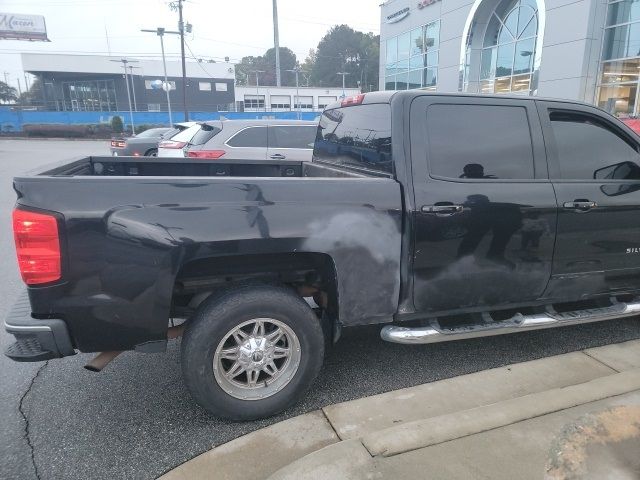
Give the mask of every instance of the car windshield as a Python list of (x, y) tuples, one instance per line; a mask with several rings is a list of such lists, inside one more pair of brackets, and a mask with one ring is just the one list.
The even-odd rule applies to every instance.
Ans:
[(159, 137), (169, 129), (163, 128), (153, 128), (144, 131), (136, 135), (136, 138), (144, 138)]

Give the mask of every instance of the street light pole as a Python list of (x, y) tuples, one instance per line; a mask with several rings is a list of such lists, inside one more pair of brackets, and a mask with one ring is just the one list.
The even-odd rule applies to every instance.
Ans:
[(276, 80), (277, 88), (281, 86), (280, 58), (279, 45), (279, 32), (278, 21), (277, 4), (277, 0), (273, 0), (272, 4), (273, 6), (273, 17), (274, 39), (275, 56), (276, 68)]
[(173, 32), (167, 31), (162, 27), (158, 27), (156, 30), (142, 29), (141, 32), (149, 32), (156, 33), (160, 38), (162, 57), (164, 73), (164, 89), (166, 93), (169, 121), (169, 125), (173, 127), (172, 114), (171, 104), (170, 97), (170, 85), (168, 81), (167, 75), (166, 60), (163, 39), (164, 33), (179, 34), (179, 32)]
[(127, 95), (129, 106), (130, 119), (132, 134), (135, 135), (135, 129), (133, 117), (133, 113), (129, 85), (127, 69), (127, 64), (131, 62), (138, 62), (134, 60), (128, 60), (125, 58), (118, 60), (109, 60), (113, 62), (121, 62), (124, 70)]
[(131, 80), (131, 86), (133, 97), (134, 111), (138, 111), (137, 108), (137, 104), (135, 91), (135, 87), (133, 75), (133, 69), (136, 68), (132, 66), (128, 66)]
[(296, 106), (297, 114), (297, 118), (299, 121), (301, 117), (300, 110), (299, 85), (299, 74), (301, 70), (300, 67), (295, 67), (294, 69), (290, 69), (286, 71), (295, 73), (296, 85), (296, 99), (297, 103)]
[(343, 98), (346, 97), (345, 86), (345, 76), (350, 74), (347, 72), (337, 72), (337, 75), (341, 75), (342, 77), (342, 84), (343, 92), (342, 96)]

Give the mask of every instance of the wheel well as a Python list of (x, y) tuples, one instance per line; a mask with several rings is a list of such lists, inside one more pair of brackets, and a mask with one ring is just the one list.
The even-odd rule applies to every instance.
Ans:
[(152, 152), (155, 151), (157, 152), (158, 148), (157, 147), (153, 147), (148, 149), (147, 150), (144, 155), (147, 156)]
[(296, 290), (301, 297), (312, 297), (326, 317), (334, 320), (338, 320), (337, 281), (335, 266), (330, 256), (320, 253), (284, 253), (278, 254), (235, 255), (229, 256), (204, 258), (191, 261), (182, 266), (175, 279), (172, 302), (172, 317), (188, 318), (202, 301), (212, 294), (220, 290), (247, 283), (274, 284), (286, 285)]

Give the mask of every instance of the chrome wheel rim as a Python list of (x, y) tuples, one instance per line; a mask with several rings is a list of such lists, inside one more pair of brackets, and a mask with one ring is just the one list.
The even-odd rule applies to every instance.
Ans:
[(281, 321), (270, 318), (257, 318), (243, 322), (229, 331), (218, 344), (213, 359), (213, 369), (215, 380), (222, 389), (232, 397), (244, 400), (259, 400), (272, 396), (284, 388), (291, 380), (297, 371), (300, 363), (301, 353), (300, 343), (296, 335), (290, 327)]

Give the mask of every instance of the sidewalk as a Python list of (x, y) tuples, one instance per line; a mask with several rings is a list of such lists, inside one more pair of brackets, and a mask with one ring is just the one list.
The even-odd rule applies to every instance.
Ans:
[(163, 476), (161, 480), (214, 479), (233, 480), (243, 478), (280, 480), (421, 478), (438, 479), (499, 479), (640, 478), (640, 339), (484, 371), (326, 407), (246, 435), (194, 458)]

